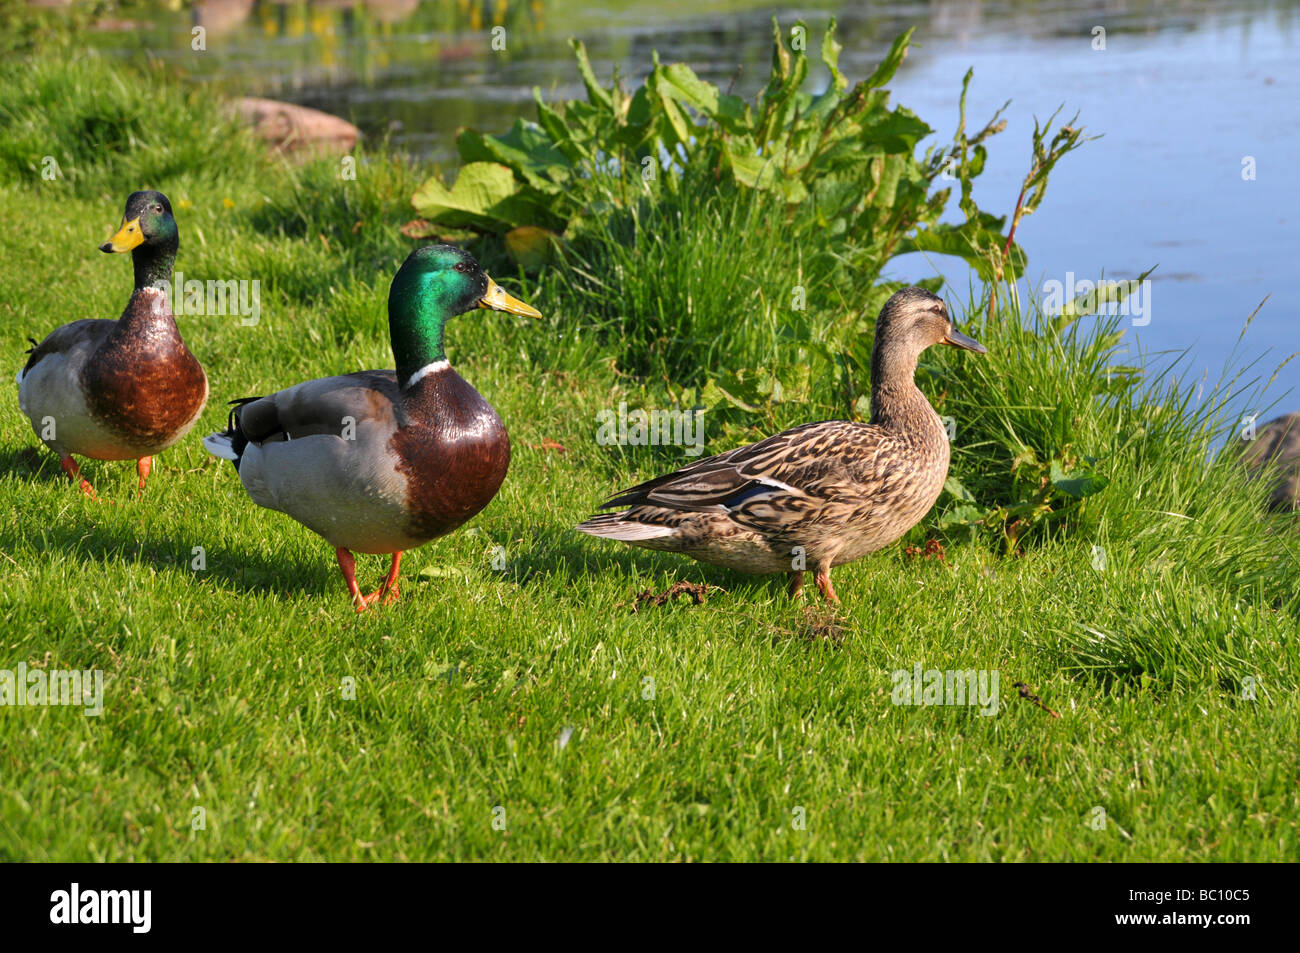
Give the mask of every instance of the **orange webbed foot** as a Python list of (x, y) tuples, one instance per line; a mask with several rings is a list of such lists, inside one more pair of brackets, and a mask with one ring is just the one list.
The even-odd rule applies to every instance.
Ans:
[(839, 601), (831, 581), (829, 566), (817, 571), (815, 575), (815, 581), (822, 595), (826, 601), (832, 604), (838, 604)]
[(392, 604), (399, 599), (398, 578), (401, 556), (401, 551), (394, 553), (389, 571), (381, 588), (370, 594), (361, 593), (355, 577), (355, 559), (349, 550), (340, 547), (336, 549), (336, 557), (354, 602), (355, 612), (362, 613), (374, 603)]
[(152, 464), (151, 456), (146, 456), (138, 459), (136, 465), (138, 477), (138, 493), (142, 496), (145, 488), (146, 482), (151, 472)]
[(69, 454), (61, 458), (60, 463), (61, 467), (73, 483), (77, 484), (83, 494), (91, 499), (98, 501), (98, 496), (92, 485), (81, 475), (79, 466)]

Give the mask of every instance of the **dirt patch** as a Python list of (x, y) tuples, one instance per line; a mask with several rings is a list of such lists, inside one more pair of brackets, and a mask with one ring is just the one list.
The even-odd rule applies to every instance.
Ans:
[[(687, 596), (697, 605), (705, 604), (709, 591), (724, 591), (721, 587), (685, 581), (679, 581), (660, 594), (649, 589), (643, 590), (637, 594), (631, 606), (633, 613), (638, 612), (640, 607), (645, 604), (660, 606), (670, 601), (674, 601), (680, 596)], [(614, 608), (620, 608), (628, 603), (619, 603)]]

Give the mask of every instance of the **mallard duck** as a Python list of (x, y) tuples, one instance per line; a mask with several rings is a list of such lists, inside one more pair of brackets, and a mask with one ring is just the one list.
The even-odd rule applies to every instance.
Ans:
[(892, 295), (878, 316), (872, 360), (871, 420), (865, 424), (839, 420), (805, 424), (757, 442), (703, 460), (621, 492), (597, 508), (628, 507), (621, 512), (594, 516), (576, 527), (583, 532), (657, 550), (682, 553), (702, 561), (750, 573), (789, 573), (791, 596), (801, 595), (805, 570), (814, 572), (816, 584), (827, 602), (837, 602), (830, 570), (896, 542), (930, 510), (944, 485), (949, 465), (949, 445), (945, 426), (913, 381), (918, 357), (929, 346), (942, 343), (985, 354), (985, 347), (957, 330), (942, 299), (921, 288), (911, 287)]
[(94, 487), (81, 475), (73, 454), (100, 460), (136, 460), (141, 493), (151, 470), (151, 457), (177, 442), (194, 426), (208, 398), (208, 385), (204, 370), (182, 341), (167, 295), (179, 242), (177, 227), (168, 198), (158, 191), (136, 191), (128, 197), (121, 228), (98, 248), (105, 253), (131, 252), (134, 266), (134, 289), (120, 319), (84, 319), (62, 325), (29, 350), (29, 358), (17, 377), (19, 405), (39, 438), (60, 457), (62, 469), (87, 496), (95, 497)]
[[(287, 514), (330, 543), (358, 613), (379, 600), (390, 602), (397, 599), (401, 553), (453, 531), (483, 509), (494, 498), (507, 472), (511, 448), (505, 428), (492, 406), (449, 365), (443, 345), (445, 323), (452, 317), (479, 307), (539, 318), (541, 313), (503, 291), (467, 252), (449, 245), (432, 245), (412, 251), (394, 277), (388, 299), (389, 325), (396, 370), (372, 370), (308, 381), (270, 395), (236, 400), (227, 429), (203, 440), (210, 453), (233, 462), (246, 491), (256, 504)], [(381, 589), (363, 596), (356, 582), (354, 552), (393, 555)]]

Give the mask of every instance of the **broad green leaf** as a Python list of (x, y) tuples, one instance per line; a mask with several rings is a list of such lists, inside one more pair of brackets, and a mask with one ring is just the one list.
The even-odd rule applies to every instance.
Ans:
[(891, 112), (879, 112), (863, 123), (862, 140), (879, 146), (888, 152), (904, 154), (910, 159), (920, 141), (935, 131), (914, 114), (902, 106)]
[(573, 133), (564, 115), (544, 102), (539, 89), (535, 87), (533, 91), (539, 124), (545, 131), (557, 148), (572, 162), (578, 162), (587, 157), (583, 150), (578, 145)]
[[(982, 212), (979, 220), (966, 222), (956, 226), (940, 224), (918, 229), (914, 235), (900, 240), (894, 252), (900, 254), (916, 251), (955, 255), (969, 263), (984, 280), (992, 280), (994, 272), (994, 256), (999, 256), (1005, 240), (996, 229), (1002, 221)], [(1017, 246), (1013, 246), (1011, 255), (1013, 268), (1009, 268), (1008, 273), (1023, 271), (1024, 254)]]
[(906, 56), (914, 27), (907, 30), (895, 39), (885, 57), (865, 83), (868, 88), (875, 89), (883, 86), (891, 80), (902, 63)]
[(820, 55), (822, 61), (831, 73), (832, 81), (830, 88), (839, 94), (847, 87), (848, 82), (838, 68), (839, 55), (842, 50), (842, 45), (835, 40), (834, 35), (836, 27), (836, 21), (833, 16), (829, 22), (822, 41)]
[(790, 74), (790, 55), (786, 49), (783, 35), (777, 19), (774, 15), (772, 19), (773, 39), (773, 53), (770, 74), (770, 83), (780, 85)]
[(1109, 482), (1107, 478), (1088, 471), (1076, 470), (1066, 474), (1056, 459), (1051, 462), (1050, 478), (1054, 487), (1066, 495), (1077, 499), (1081, 499), (1098, 493), (1105, 489)]
[(544, 192), (560, 194), (572, 175), (569, 161), (541, 126), (518, 118), (511, 129), (503, 136), (485, 136), (468, 129), (462, 130), (457, 138), (458, 151), (465, 162), (497, 162), (507, 166), (532, 186)]
[(722, 93), (714, 86), (700, 79), (688, 65), (677, 63), (656, 69), (656, 86), (662, 95), (668, 96), (691, 107), (716, 122), (727, 133), (742, 134), (748, 131), (749, 115), (748, 107), (740, 97)]
[(871, 198), (871, 204), (884, 209), (891, 209), (895, 206), (897, 188), (905, 165), (908, 160), (897, 156), (885, 156), (882, 160), (877, 181), (878, 186)]
[(574, 51), (579, 71), (591, 103), (608, 109), (612, 108), (612, 100), (609, 92), (600, 85), (593, 72), (585, 46), (580, 40), (570, 38), (570, 46)]
[(971, 503), (975, 503), (976, 499), (964, 485), (955, 477), (949, 476), (945, 481), (944, 486), (944, 490), (958, 500), (964, 502)]
[(656, 89), (656, 93), (667, 124), (664, 138), (669, 147), (680, 143), (689, 149), (692, 137), (692, 125), (682, 113), (674, 100)]
[(494, 163), (478, 162), (462, 167), (453, 186), (449, 188), (436, 176), (429, 179), (413, 194), (412, 203), (418, 212), (429, 221), (454, 227), (472, 226), (489, 231), (502, 232), (519, 225), (531, 223), (535, 215), (534, 207), (520, 196), (521, 187), (508, 167)]
[(723, 148), (727, 163), (737, 182), (748, 187), (764, 191), (771, 190), (780, 192), (787, 203), (800, 203), (807, 197), (807, 189), (798, 178), (784, 176), (782, 169), (782, 158), (778, 149), (772, 156), (761, 156), (733, 150), (731, 143), (726, 143)]
[(988, 515), (986, 511), (976, 506), (965, 503), (952, 508), (941, 515), (938, 521), (938, 529), (946, 530), (956, 526), (966, 526), (978, 524)]

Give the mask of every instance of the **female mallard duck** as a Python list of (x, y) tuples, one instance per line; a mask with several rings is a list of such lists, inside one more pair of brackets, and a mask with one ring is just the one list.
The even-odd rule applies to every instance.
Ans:
[(805, 424), (755, 443), (703, 460), (620, 493), (599, 507), (629, 507), (621, 513), (596, 515), (576, 528), (592, 535), (622, 540), (645, 548), (683, 553), (699, 560), (750, 573), (788, 572), (791, 596), (801, 592), (805, 568), (814, 572), (817, 585), (827, 601), (838, 602), (830, 577), (832, 567), (848, 563), (897, 541), (929, 511), (940, 493), (949, 467), (949, 446), (945, 426), (913, 381), (919, 355), (928, 347), (942, 342), (984, 354), (984, 346), (956, 330), (943, 301), (920, 287), (911, 287), (894, 294), (878, 317), (872, 361), (871, 421), (865, 425), (842, 420)]
[(141, 492), (151, 470), (151, 457), (177, 442), (194, 426), (207, 400), (208, 385), (204, 370), (183, 343), (167, 299), (179, 239), (169, 200), (159, 191), (136, 191), (128, 197), (123, 223), (115, 235), (99, 247), (105, 253), (132, 251), (135, 289), (118, 320), (84, 319), (60, 326), (29, 351), (30, 357), (18, 375), (20, 409), (28, 417), (37, 436), (60, 457), (62, 468), (87, 496), (95, 496), (92, 485), (82, 477), (72, 454), (103, 460), (136, 459)]
[[(204, 438), (209, 452), (233, 462), (245, 489), (256, 504), (287, 514), (332, 544), (358, 613), (377, 600), (396, 600), (401, 554), (456, 529), (484, 508), (495, 496), (507, 472), (511, 449), (506, 431), (494, 408), (449, 366), (442, 343), (447, 319), (479, 307), (539, 318), (541, 313), (502, 291), (468, 253), (448, 245), (434, 245), (412, 251), (392, 281), (388, 302), (390, 334), (397, 370), (367, 371), (309, 381), (265, 397), (237, 400), (227, 430)], [(354, 553), (393, 554), (388, 574), (378, 592), (363, 596), (356, 581)]]

